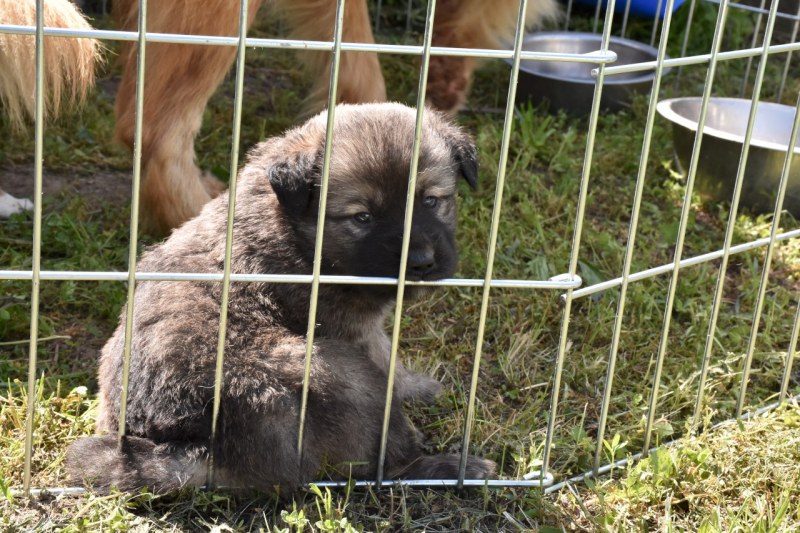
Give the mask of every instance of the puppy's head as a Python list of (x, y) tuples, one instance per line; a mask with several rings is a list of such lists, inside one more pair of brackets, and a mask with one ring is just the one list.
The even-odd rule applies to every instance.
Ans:
[[(324, 235), (322, 273), (329, 274), (389, 277), (398, 277), (399, 271), (407, 194), (415, 127), (415, 110), (399, 104), (368, 104), (364, 105), (341, 105), (336, 108)], [(465, 179), (473, 189), (477, 184), (477, 163), (474, 145), (468, 135), (434, 111), (425, 109), (406, 273), (408, 280), (436, 280), (452, 276), (456, 268), (457, 256), (455, 244), (456, 194), (458, 180)], [(324, 151), (326, 116), (324, 112), (281, 138), (270, 142), (267, 175), (284, 214), (290, 222), (309, 261), (313, 258)]]

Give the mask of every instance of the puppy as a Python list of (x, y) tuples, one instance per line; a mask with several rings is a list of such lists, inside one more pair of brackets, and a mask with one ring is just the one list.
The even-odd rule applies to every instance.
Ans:
[[(291, 490), (325, 472), (332, 477), (372, 478), (376, 472), (386, 392), (390, 342), (383, 328), (396, 294), (396, 287), (324, 284), (320, 286), (302, 459), (298, 457), (297, 446), (310, 294), (309, 284), (233, 283), (231, 287), (218, 427), (213, 452), (217, 483), (223, 486)], [(99, 376), (100, 390), (99, 436), (78, 440), (67, 450), (70, 475), (98, 489), (132, 490), (145, 486), (160, 491), (205, 484), (209, 453), (221, 283), (146, 281), (138, 284), (135, 298), (126, 436), (120, 449), (115, 435), (118, 425), (125, 325), (121, 324), (102, 351)], [(338, 105), (336, 112), (321, 268), (323, 275), (398, 276), (409, 170), (416, 111), (399, 104)], [(240, 174), (236, 200), (232, 272), (308, 274), (312, 272), (326, 121), (324, 112), (303, 125), (255, 147)], [(455, 269), (456, 186), (460, 176), (476, 187), (475, 147), (467, 135), (436, 112), (426, 109), (406, 276), (412, 280), (435, 280), (451, 276)], [(431, 401), (442, 386), (431, 378), (406, 371), (398, 362), (385, 463), (386, 478), (456, 478), (458, 473), (458, 455), (424, 455), (418, 433), (402, 413), (403, 400)], [(143, 255), (139, 271), (219, 273), (224, 257), (228, 198), (224, 194), (208, 204), (199, 215), (174, 232), (167, 241)], [(467, 478), (486, 478), (494, 472), (493, 462), (472, 457), (468, 458)], [(409, 287), (410, 297), (422, 292)]]

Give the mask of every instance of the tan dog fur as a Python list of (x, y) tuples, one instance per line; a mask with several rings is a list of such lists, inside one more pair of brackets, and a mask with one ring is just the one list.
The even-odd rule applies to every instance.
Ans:
[[(197, 214), (202, 206), (225, 187), (214, 177), (200, 170), (195, 163), (194, 140), (201, 126), (203, 112), (209, 99), (230, 68), (235, 56), (235, 47), (156, 43), (147, 46), (143, 126), (143, 177), (141, 195), (143, 226), (152, 233), (163, 234)], [(500, 48), (512, 38), (520, 0), (439, 0), (436, 12), (433, 45), (466, 48)], [(149, 32), (223, 36), (236, 36), (238, 30), (239, 4), (238, 0), (178, 0), (149, 2), (147, 28)], [(288, 19), (291, 37), (308, 40), (331, 41), (336, 7), (336, 0), (250, 0), (248, 7), (249, 25), (262, 5)], [(373, 53), (348, 52), (342, 55), (337, 98), (340, 102), (359, 103), (385, 101), (386, 90), (377, 55)], [(431, 60), (428, 89), (428, 102), (443, 111), (453, 112), (463, 105), (477, 61), (473, 58), (433, 56)], [(117, 123), (115, 137), (124, 145), (133, 148), (136, 68), (135, 43), (124, 43), (120, 58), (123, 74), (116, 105)], [(328, 92), (330, 52), (301, 52), (299, 57), (314, 75), (316, 80), (309, 98), (308, 111), (315, 111), (324, 107)], [(366, 0), (350, 0), (345, 3), (343, 38), (345, 42), (374, 43)], [(529, 0), (527, 21), (530, 27), (556, 17), (559, 10), (556, 0)], [(115, 0), (114, 5), (115, 16), (122, 30), (137, 31), (138, 0)], [(73, 74), (47, 64), (50, 77), (71, 79)], [(19, 1), (31, 6), (34, 0), (0, 0), (0, 7), (7, 11)], [(83, 61), (77, 69), (88, 83), (91, 70)], [(0, 75), (18, 76), (19, 68), (7, 70), (0, 62)], [(86, 24), (81, 19), (74, 22), (79, 28)]]
[[(44, 38), (45, 100), (43, 107), (46, 117), (54, 117), (64, 110), (62, 106), (71, 107), (82, 102), (87, 92), (94, 84), (96, 63), (99, 59), (100, 44), (92, 39), (50, 37)], [(0, 33), (0, 101), (13, 130), (23, 130), (28, 120), (33, 119), (35, 107), (35, 36), (4, 33)], [(44, 3), (45, 9), (43, 20), (46, 27), (81, 29), (90, 29), (90, 25), (69, 0), (49, 0)], [(0, 0), (0, 23), (24, 26), (36, 26), (36, 11), (35, 0)], [(32, 209), (34, 204), (29, 200), (16, 198), (0, 189), (0, 218), (6, 218), (15, 213)]]
[[(155, 44), (148, 47), (145, 104), (142, 206), (148, 217), (150, 231), (165, 232), (198, 213), (202, 206), (221, 190), (221, 185), (194, 165), (194, 139), (201, 125), (202, 113), (209, 98), (228, 70), (236, 52), (232, 47)], [(519, 7), (519, 0), (445, 0), (440, 3), (435, 21), (435, 45), (474, 48), (498, 48), (512, 36)], [(183, 0), (179, 2), (153, 2), (148, 7), (148, 31), (235, 36), (237, 32), (239, 6), (235, 0)], [(376, 54), (351, 52), (343, 55), (339, 75), (338, 98), (340, 102), (359, 103), (386, 100), (385, 86)], [(442, 110), (454, 112), (464, 103), (476, 60), (468, 58), (434, 57), (429, 80), (428, 101)], [(332, 39), (336, 2), (332, 0), (276, 0), (273, 6), (287, 17), (293, 38), (327, 41)], [(132, 148), (135, 71), (135, 52), (130, 45), (122, 55), (123, 79), (117, 101), (117, 139)], [(343, 42), (374, 42), (365, 0), (346, 1), (343, 31)], [(316, 82), (310, 96), (310, 110), (322, 109), (327, 97), (330, 53), (304, 52), (298, 55), (315, 75)], [(528, 21), (532, 24), (556, 17), (558, 10), (555, 0), (532, 0), (528, 8)], [(123, 29), (136, 29), (137, 0), (121, 0), (116, 3), (116, 12)], [(251, 23), (263, 0), (250, 0), (248, 11)]]

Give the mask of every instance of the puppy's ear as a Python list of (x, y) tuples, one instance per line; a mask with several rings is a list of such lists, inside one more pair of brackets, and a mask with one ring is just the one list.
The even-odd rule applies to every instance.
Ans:
[(462, 134), (451, 147), (455, 160), (458, 164), (462, 176), (470, 186), (472, 190), (476, 190), (478, 183), (478, 164), (475, 145), (470, 138), (466, 134)]
[(280, 203), (289, 213), (297, 215), (302, 214), (308, 208), (312, 198), (315, 184), (315, 177), (318, 173), (317, 165), (313, 157), (301, 156), (276, 162), (268, 168), (267, 173), (270, 184)]
[(462, 176), (467, 182), (473, 190), (477, 190), (478, 178), (478, 164), (475, 144), (471, 137), (459, 127), (451, 123), (447, 117), (433, 110), (428, 110), (428, 112), (435, 116), (438, 123), (437, 128), (442, 136), (443, 136), (455, 162), (459, 165), (459, 170)]

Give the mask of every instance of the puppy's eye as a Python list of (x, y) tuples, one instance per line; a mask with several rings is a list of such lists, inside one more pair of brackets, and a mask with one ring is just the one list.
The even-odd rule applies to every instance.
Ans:
[(372, 220), (372, 215), (368, 212), (361, 212), (354, 215), (353, 218), (357, 223), (364, 225), (369, 224)]
[(428, 196), (423, 199), (422, 203), (424, 207), (430, 208), (434, 208), (438, 205), (439, 201), (440, 200), (436, 197), (432, 196)]

